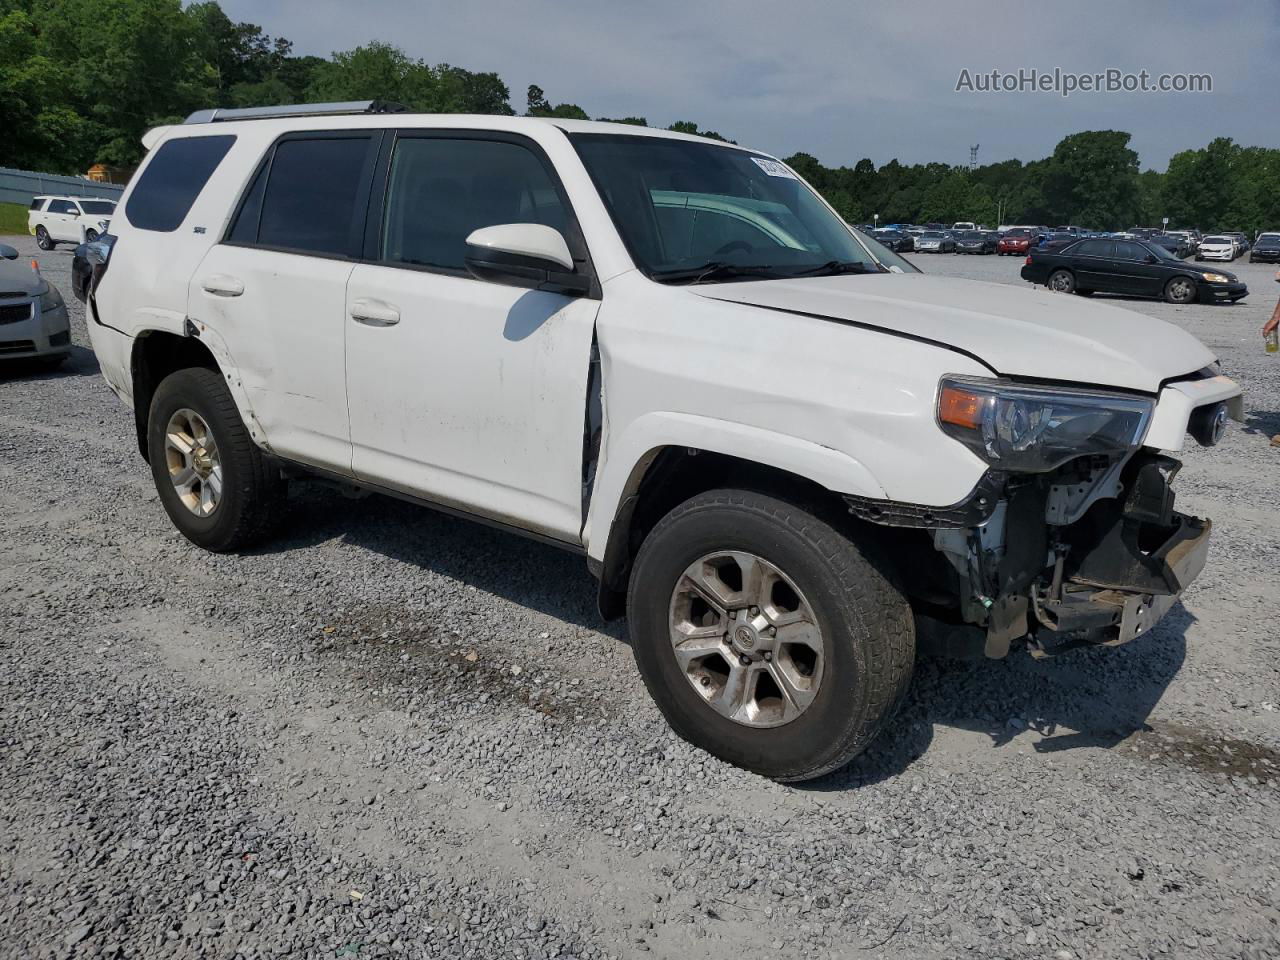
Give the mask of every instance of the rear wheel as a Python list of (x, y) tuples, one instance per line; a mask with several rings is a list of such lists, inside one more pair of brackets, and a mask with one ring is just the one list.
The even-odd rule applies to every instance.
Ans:
[(156, 389), (150, 411), (148, 435), (149, 458), (159, 497), (175, 527), (192, 542), (210, 551), (223, 552), (244, 548), (267, 536), (282, 504), (285, 483), (250, 438), (221, 374), (205, 368), (182, 369), (165, 378)]
[(854, 542), (814, 514), (779, 499), (753, 491), (717, 490), (694, 497), (668, 514), (643, 542), (629, 584), (628, 611), (634, 656), (648, 690), (674, 730), (686, 740), (731, 763), (778, 780), (805, 780), (840, 767), (865, 749), (899, 705), (910, 679), (914, 656), (914, 628), (909, 606), (882, 566)]
[(1195, 302), (1197, 294), (1195, 283), (1189, 277), (1173, 277), (1166, 285), (1164, 291), (1164, 298), (1167, 302), (1175, 304), (1185, 304)]
[(1076, 282), (1073, 274), (1069, 270), (1061, 269), (1055, 271), (1048, 277), (1047, 286), (1052, 290), (1056, 292), (1069, 294), (1074, 292), (1076, 288)]
[(54, 249), (57, 245), (43, 225), (37, 225), (35, 234), (37, 245), (41, 250), (50, 251)]

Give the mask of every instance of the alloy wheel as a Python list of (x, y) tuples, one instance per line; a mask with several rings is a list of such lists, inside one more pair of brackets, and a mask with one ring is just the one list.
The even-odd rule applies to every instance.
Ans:
[(826, 645), (812, 607), (790, 578), (775, 565), (753, 553), (726, 551), (705, 555), (688, 566), (674, 588), (668, 612), (673, 655), (690, 685), (712, 709), (734, 722), (751, 727), (777, 727), (795, 720), (814, 702), (821, 685)]
[(165, 455), (169, 478), (181, 501), (191, 513), (201, 517), (209, 517), (216, 510), (221, 499), (223, 480), (222, 467), (216, 442), (205, 420), (192, 409), (183, 408), (176, 411), (171, 417), (165, 431)]

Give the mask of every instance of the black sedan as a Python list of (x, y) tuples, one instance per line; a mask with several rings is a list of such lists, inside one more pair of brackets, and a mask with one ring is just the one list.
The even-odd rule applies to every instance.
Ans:
[(897, 253), (914, 251), (914, 238), (908, 233), (891, 229), (875, 230), (872, 235), (876, 240), (889, 249)]
[(1171, 303), (1237, 301), (1248, 295), (1247, 286), (1234, 275), (1208, 265), (1184, 262), (1158, 244), (1134, 240), (1090, 238), (1057, 249), (1032, 251), (1021, 270), (1021, 277), (1031, 282), (1044, 284), (1055, 291), (1085, 295), (1103, 292), (1162, 298)]
[(1280, 263), (1280, 234), (1264, 234), (1258, 238), (1250, 252), (1249, 262)]
[(998, 240), (997, 234), (981, 231), (964, 231), (959, 234), (956, 240), (955, 250), (956, 254), (982, 254), (995, 253)]

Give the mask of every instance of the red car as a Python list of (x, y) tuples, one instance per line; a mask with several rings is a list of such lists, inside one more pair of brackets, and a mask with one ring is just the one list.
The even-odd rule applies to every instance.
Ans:
[(1032, 244), (1032, 237), (1029, 231), (1016, 229), (1008, 232), (998, 240), (996, 251), (998, 255), (1026, 255)]

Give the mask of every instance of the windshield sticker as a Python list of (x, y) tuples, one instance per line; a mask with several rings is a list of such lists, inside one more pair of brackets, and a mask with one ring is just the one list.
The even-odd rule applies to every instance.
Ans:
[(782, 178), (795, 179), (795, 177), (784, 165), (777, 161), (752, 156), (751, 158), (754, 163), (769, 176)]

